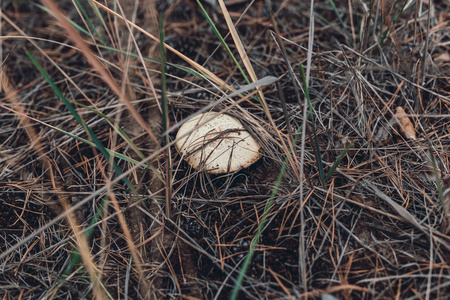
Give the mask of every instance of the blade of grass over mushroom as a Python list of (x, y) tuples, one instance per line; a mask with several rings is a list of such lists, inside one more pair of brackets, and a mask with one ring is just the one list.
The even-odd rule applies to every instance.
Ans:
[[(255, 140), (238, 119), (228, 115), (215, 112), (206, 112), (187, 122), (178, 130), (176, 141), (176, 147), (181, 156), (195, 169), (201, 168), (206, 172), (214, 174), (221, 174), (234, 172), (242, 168), (246, 168), (258, 160), (261, 156), (260, 150), (261, 145)], [(211, 132), (211, 127), (215, 128)], [(200, 139), (204, 141), (199, 143)]]
[[(30, 52), (26, 50), (26, 54), (34, 65), (49, 84), (52, 89), (57, 95), (65, 105), (72, 115), (88, 134), (96, 146), (99, 150), (112, 165), (115, 171), (120, 175), (123, 173), (120, 167), (115, 163), (114, 159), (114, 155), (110, 155), (106, 149), (90, 128), (86, 125), (80, 116), (71, 104), (69, 100), (65, 97), (55, 84), (47, 73), (40, 65), (34, 57)], [(122, 179), (132, 192), (135, 192), (135, 188), (127, 178)]]
[(223, 46), (239, 70), (244, 79), (249, 85), (250, 81), (247, 76), (229, 47), (225, 41), (207, 12), (199, 0), (196, 0), (200, 8), (206, 19), (210, 25), (215, 35), (216, 35), (220, 42)]

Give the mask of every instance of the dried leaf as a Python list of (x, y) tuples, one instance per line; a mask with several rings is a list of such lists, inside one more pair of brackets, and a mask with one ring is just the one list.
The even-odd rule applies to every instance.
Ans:
[(410, 120), (403, 108), (399, 106), (400, 107), (397, 107), (395, 116), (394, 116), (397, 122), (400, 126), (400, 131), (405, 138), (413, 140), (416, 140), (416, 137), (415, 128), (413, 124)]

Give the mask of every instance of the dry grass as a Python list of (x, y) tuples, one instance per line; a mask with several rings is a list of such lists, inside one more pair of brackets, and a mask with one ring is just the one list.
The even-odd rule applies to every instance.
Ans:
[[(157, 12), (151, 6), (135, 9), (133, 1), (81, 2), (88, 18), (78, 9), (76, 3), (45, 0), (44, 4), (57, 14), (55, 18), (33, 4), (1, 1), (0, 184), (0, 291), (1, 299), (62, 298), (229, 299), (259, 226), (263, 230), (240, 288), (239, 299), (281, 299), (314, 298), (327, 294), (338, 299), (445, 299), (450, 292), (450, 129), (448, 124), (450, 100), (449, 4), (445, 1), (334, 1), (340, 21), (328, 0), (314, 1), (313, 11), (308, 1), (226, 1), (228, 13), (213, 1), (201, 1), (252, 83), (267, 76), (279, 78), (276, 84), (265, 85), (248, 95), (225, 96), (239, 90), (250, 91), (244, 78), (223, 48), (194, 0), (157, 1), (156, 7), (163, 15), (168, 62), (194, 70), (207, 78), (200, 78), (172, 65), (167, 65), (168, 127), (174, 130), (162, 132), (161, 67), (146, 57), (160, 60)], [(176, 130), (185, 119), (208, 106), (238, 116), (263, 146), (263, 158), (250, 168), (226, 175), (211, 175), (191, 169), (173, 149)], [(106, 148), (131, 159), (113, 159), (124, 173), (118, 172), (99, 149), (75, 137), (92, 140), (25, 54), (27, 49), (37, 60), (61, 92), (71, 102), (82, 119)], [(416, 140), (404, 138), (395, 117), (397, 107), (402, 106), (415, 128)], [(321, 180), (320, 163), (326, 175), (349, 143), (354, 142), (327, 183)], [(309, 116), (300, 65), (305, 68), (313, 112)], [(261, 221), (274, 189), (277, 190), (265, 224)], [(62, 14), (86, 30), (72, 29)], [(287, 168), (280, 183), (276, 182), (284, 164)], [(81, 258), (70, 264), (79, 250)], [(405, 2), (412, 5), (404, 11)]]

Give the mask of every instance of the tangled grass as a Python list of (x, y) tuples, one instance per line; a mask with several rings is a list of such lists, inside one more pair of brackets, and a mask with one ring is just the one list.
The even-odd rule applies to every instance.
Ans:
[[(41, 3), (1, 2), (0, 183), (0, 294), (2, 299), (73, 298), (288, 299), (327, 297), (334, 299), (445, 299), (450, 292), (450, 265), (449, 104), (449, 61), (450, 9), (447, 1), (258, 1), (226, 0), (226, 11), (219, 1), (179, 0), (135, 3), (127, 0), (98, 2), (93, 0), (66, 2), (45, 0)], [(192, 169), (174, 149), (176, 130), (184, 120), (204, 109), (236, 115), (262, 146), (262, 158), (251, 167), (224, 175), (214, 175)], [(399, 106), (404, 108), (415, 129), (416, 139), (405, 138), (394, 114)]]

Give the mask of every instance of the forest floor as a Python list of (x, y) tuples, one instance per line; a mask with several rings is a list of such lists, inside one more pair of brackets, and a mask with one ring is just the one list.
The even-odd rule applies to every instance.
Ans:
[[(344, 299), (449, 299), (450, 281), (450, 2), (441, 1), (247, 0), (216, 1), (176, 0), (168, 1), (92, 0), (28, 2), (1, 0), (0, 31), (0, 299)], [(201, 109), (227, 113), (239, 119), (261, 146), (261, 158), (248, 168), (220, 175), (192, 168), (175, 149), (177, 128)]]

